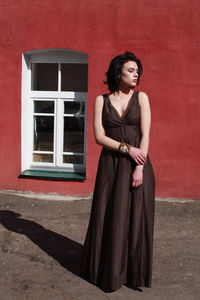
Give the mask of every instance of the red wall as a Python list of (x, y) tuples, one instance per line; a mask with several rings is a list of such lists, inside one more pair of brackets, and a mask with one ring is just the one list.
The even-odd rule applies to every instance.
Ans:
[[(92, 114), (94, 98), (99, 94), (106, 92), (106, 88), (102, 81), (109, 62), (112, 57), (127, 50), (135, 52), (142, 60), (144, 67), (144, 74), (138, 89), (145, 92), (149, 95), (152, 112), (151, 141), (149, 152), (154, 168), (157, 181), (156, 197), (173, 197), (194, 198), (198, 197), (200, 163), (199, 162), (199, 149), (200, 143), (198, 137), (200, 127), (198, 110), (200, 105), (199, 97), (200, 91), (199, 79), (200, 75), (199, 65), (200, 61), (200, 4), (199, 0), (136, 0), (18, 0), (0, 0), (0, 99), (1, 103), (0, 118), (0, 144), (1, 148), (0, 163), (1, 170), (0, 181), (0, 188), (25, 191), (44, 192), (55, 192), (59, 194), (82, 195), (88, 195), (93, 191), (93, 187), (100, 148), (94, 142), (92, 126)], [(46, 48), (60, 48), (76, 50), (88, 53), (89, 57), (89, 103), (87, 137), (88, 150), (87, 155), (87, 179), (84, 183), (75, 182), (22, 179), (17, 178), (21, 170), (21, 57), (23, 52)]]

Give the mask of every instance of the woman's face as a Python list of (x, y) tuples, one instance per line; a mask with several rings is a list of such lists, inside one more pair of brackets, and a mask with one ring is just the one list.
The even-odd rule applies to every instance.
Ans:
[(138, 66), (136, 62), (134, 61), (127, 61), (122, 67), (121, 75), (120, 77), (121, 81), (120, 84), (125, 85), (126, 85), (132, 88), (136, 86), (138, 82), (138, 76), (139, 78), (138, 71)]

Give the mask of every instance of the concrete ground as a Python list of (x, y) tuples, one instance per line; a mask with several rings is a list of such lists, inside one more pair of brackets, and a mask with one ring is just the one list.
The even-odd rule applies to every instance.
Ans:
[(29, 198), (4, 192), (0, 194), (0, 300), (21, 300), (25, 299), (34, 300), (99, 300), (110, 299), (114, 300), (135, 299), (153, 299), (180, 300), (200, 299), (200, 243), (199, 238), (200, 218), (200, 201), (196, 200), (185, 201), (169, 199), (157, 199), (156, 207), (154, 243), (153, 288), (144, 288), (142, 293), (123, 286), (118, 290), (112, 293), (106, 293), (78, 276), (79, 272), (78, 264), (83, 242), (85, 237), (90, 212), (91, 200), (86, 199), (71, 201), (65, 201), (55, 197), (56, 201), (41, 199), (29, 194)]

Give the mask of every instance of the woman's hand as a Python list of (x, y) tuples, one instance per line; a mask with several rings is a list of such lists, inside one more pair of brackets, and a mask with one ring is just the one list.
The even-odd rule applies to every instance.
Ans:
[(143, 167), (138, 166), (138, 168), (137, 166), (133, 172), (132, 177), (132, 186), (135, 187), (136, 187), (142, 184), (143, 180)]
[(146, 156), (145, 154), (141, 149), (134, 147), (131, 146), (130, 149), (129, 154), (135, 161), (138, 165), (144, 165), (146, 161)]

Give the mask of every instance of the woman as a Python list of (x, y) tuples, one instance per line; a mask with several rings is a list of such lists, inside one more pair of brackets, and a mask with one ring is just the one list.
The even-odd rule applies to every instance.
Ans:
[(152, 277), (152, 263), (153, 235), (155, 200), (155, 177), (148, 153), (151, 117), (150, 108), (148, 97), (145, 93), (134, 90), (139, 82), (143, 70), (140, 60), (132, 53), (126, 52), (113, 58), (106, 74), (107, 78), (106, 83), (110, 91), (109, 94), (101, 95), (96, 98), (94, 110), (94, 133), (97, 144), (103, 146), (98, 165), (89, 224), (83, 249), (82, 262), (82, 275), (90, 282), (98, 286), (105, 291), (113, 291), (120, 288), (122, 284), (141, 291), (140, 286), (151, 287)]

